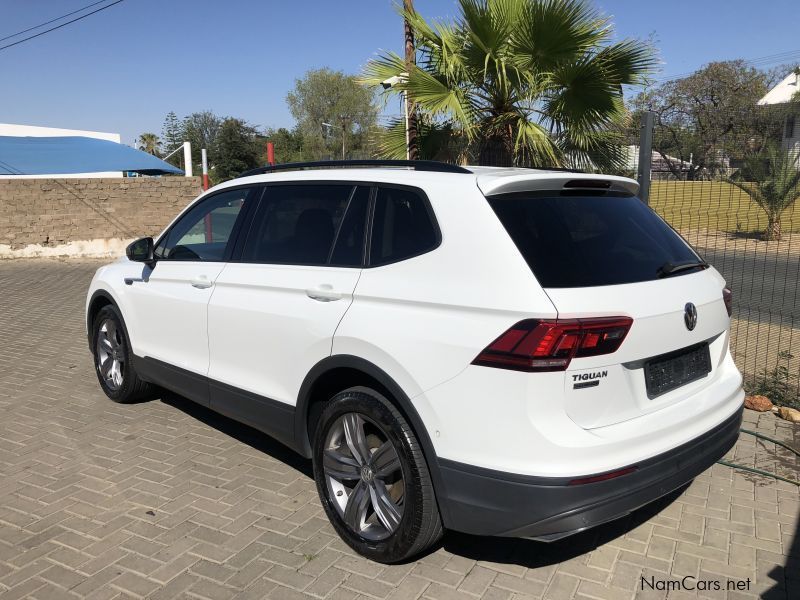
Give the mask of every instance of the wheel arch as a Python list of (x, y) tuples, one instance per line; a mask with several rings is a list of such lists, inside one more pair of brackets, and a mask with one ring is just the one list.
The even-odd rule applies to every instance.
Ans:
[(99, 312), (106, 305), (115, 305), (119, 311), (119, 306), (116, 301), (110, 293), (103, 289), (97, 289), (92, 295), (87, 305), (86, 316), (86, 323), (87, 339), (91, 351), (92, 337), (92, 328), (94, 320)]
[(449, 521), (444, 500), (446, 493), (440, 472), (438, 459), (427, 429), (409, 397), (390, 375), (376, 365), (365, 359), (350, 355), (336, 355), (325, 358), (318, 363), (309, 371), (300, 388), (295, 413), (295, 449), (306, 458), (312, 457), (310, 435), (313, 430), (312, 423), (321, 411), (321, 405), (335, 393), (356, 385), (370, 386), (386, 396), (388, 400), (394, 404), (411, 426), (421, 445), (434, 487), (434, 491), (441, 516), (446, 526)]

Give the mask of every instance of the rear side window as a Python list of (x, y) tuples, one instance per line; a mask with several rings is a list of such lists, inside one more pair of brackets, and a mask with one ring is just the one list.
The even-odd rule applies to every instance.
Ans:
[(373, 218), (372, 235), (370, 245), (370, 265), (375, 266), (395, 262), (418, 255), (433, 249), (439, 244), (438, 231), (434, 223), (427, 201), (421, 194), (407, 188), (378, 188)]
[[(328, 265), (335, 250), (338, 266), (360, 266), (362, 261), (365, 213), (370, 189), (348, 185), (310, 184), (306, 185), (284, 185), (268, 186), (254, 217), (241, 257), (243, 262), (306, 265)], [(351, 203), (356, 214), (352, 217), (348, 216)]]
[[(514, 196), (488, 198), (490, 204), (541, 285), (546, 288), (569, 288), (612, 285), (654, 280), (659, 277), (659, 271), (665, 264), (695, 261), (699, 258), (685, 242), (648, 207), (635, 197), (597, 196), (522, 197)], [(681, 271), (688, 274), (694, 270)]]

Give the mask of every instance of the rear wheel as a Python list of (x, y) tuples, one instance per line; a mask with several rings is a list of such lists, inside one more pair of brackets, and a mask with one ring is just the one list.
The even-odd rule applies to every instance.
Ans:
[(370, 559), (385, 563), (397, 562), (418, 554), (438, 540), (442, 534), (442, 526), (427, 465), (417, 438), (404, 418), (390, 402), (376, 391), (366, 388), (353, 388), (335, 395), (322, 411), (315, 431), (313, 457), (316, 485), (326, 513), (342, 539), (357, 552)]
[(102, 389), (109, 398), (118, 403), (130, 402), (149, 396), (153, 391), (153, 386), (140, 379), (131, 362), (133, 356), (124, 322), (117, 308), (112, 305), (107, 305), (100, 310), (94, 320), (93, 329), (92, 345), (96, 373)]

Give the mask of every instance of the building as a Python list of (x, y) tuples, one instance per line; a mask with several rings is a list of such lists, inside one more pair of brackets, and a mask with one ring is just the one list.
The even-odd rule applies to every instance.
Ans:
[[(105, 140), (121, 144), (121, 136), (117, 133), (100, 132), (46, 127), (0, 123), (0, 136), (23, 137), (58, 137), (77, 136)], [(45, 178), (49, 177), (72, 178), (98, 178), (123, 177), (123, 172), (119, 171), (109, 172), (77, 173), (63, 174), (57, 173), (41, 175), (4, 175), (0, 174), (0, 178)], [(13, 164), (13, 159), (9, 157), (6, 161)]]
[(758, 102), (758, 106), (787, 105), (791, 102), (795, 101), (795, 108), (786, 111), (781, 142), (782, 148), (800, 155), (800, 67), (798, 67), (772, 89), (762, 98)]

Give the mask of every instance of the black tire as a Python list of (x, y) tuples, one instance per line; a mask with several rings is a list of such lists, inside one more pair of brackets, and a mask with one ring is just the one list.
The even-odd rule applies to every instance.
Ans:
[[(138, 375), (131, 361), (133, 355), (124, 321), (117, 307), (113, 305), (106, 305), (97, 313), (92, 326), (92, 352), (94, 360), (95, 372), (103, 392), (113, 401), (119, 403), (127, 403), (151, 397), (155, 389), (153, 385), (142, 380)], [(108, 381), (101, 368), (101, 352), (99, 342), (101, 335), (107, 338), (108, 328), (111, 323), (116, 328), (112, 337), (118, 345), (114, 350), (115, 355), (119, 360), (121, 379), (118, 385), (112, 381)]]
[[(369, 388), (357, 387), (336, 394), (326, 405), (319, 416), (313, 436), (313, 463), (316, 486), (326, 514), (341, 538), (355, 551), (365, 557), (381, 563), (397, 563), (418, 555), (440, 539), (443, 531), (430, 474), (420, 445), (411, 427), (392, 403), (379, 393)], [(400, 466), (395, 475), (396, 480), (402, 474), (401, 496), (397, 503), (403, 509), (395, 530), (384, 526), (383, 539), (377, 539), (354, 529), (345, 520), (341, 503), (343, 494), (347, 505), (355, 495), (355, 485), (364, 485), (366, 490), (373, 478), (369, 468), (365, 480), (363, 466), (352, 490), (339, 488), (337, 494), (333, 493), (331, 480), (323, 466), (323, 453), (330, 448), (331, 436), (335, 436), (341, 423), (355, 413), (365, 423), (366, 437), (374, 446), (366, 453), (378, 457), (376, 447), (391, 442)], [(370, 519), (381, 527), (372, 497)], [(375, 479), (379, 485), (382, 478), (375, 464)], [(341, 444), (336, 451), (346, 454), (349, 449)]]

